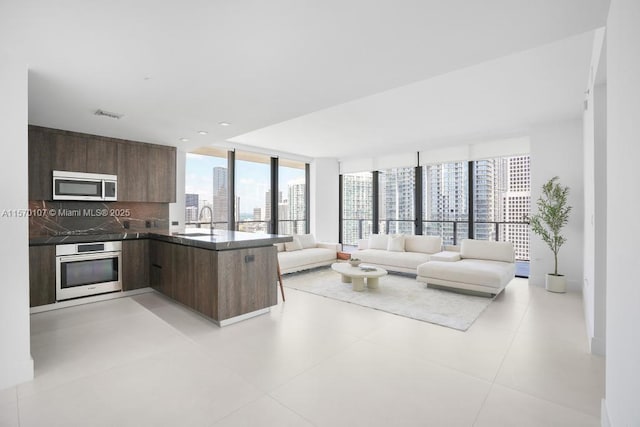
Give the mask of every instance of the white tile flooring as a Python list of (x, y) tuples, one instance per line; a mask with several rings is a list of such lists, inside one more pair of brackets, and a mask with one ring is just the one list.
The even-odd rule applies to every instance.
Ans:
[(604, 389), (604, 359), (588, 354), (580, 294), (552, 294), (528, 285), (525, 279), (515, 279), (466, 333), (288, 289), (286, 303), (275, 306), (269, 314), (221, 328), (160, 295), (151, 293), (32, 315), (32, 353), (36, 367), (35, 380), (0, 392), (0, 426), (459, 426), (597, 426)]

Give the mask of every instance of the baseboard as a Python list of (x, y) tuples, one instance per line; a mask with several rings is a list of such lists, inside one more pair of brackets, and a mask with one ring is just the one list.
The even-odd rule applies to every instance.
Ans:
[(606, 345), (605, 340), (602, 339), (598, 337), (593, 337), (592, 336), (590, 345), (591, 353), (595, 355), (604, 356), (606, 355)]
[(30, 314), (35, 314), (48, 311), (69, 307), (92, 303), (96, 302), (128, 297), (144, 293), (153, 292), (153, 289), (149, 287), (142, 288), (133, 290), (116, 292), (86, 297), (78, 298), (30, 308)]
[(12, 365), (3, 365), (0, 376), (0, 390), (8, 388), (34, 379), (34, 366), (33, 359), (30, 357), (26, 360), (19, 361)]
[(606, 399), (603, 398), (601, 401), (601, 427), (612, 427), (612, 425), (608, 415), (607, 407), (606, 403)]

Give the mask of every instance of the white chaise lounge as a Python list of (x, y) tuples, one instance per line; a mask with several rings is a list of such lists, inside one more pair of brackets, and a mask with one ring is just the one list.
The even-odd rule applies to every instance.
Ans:
[(446, 287), (475, 291), (493, 295), (499, 294), (515, 276), (515, 261), (513, 244), (509, 242), (501, 242), (466, 239), (461, 242), (459, 253), (445, 252), (432, 256), (429, 262), (423, 263), (417, 267), (417, 280), (430, 284)]

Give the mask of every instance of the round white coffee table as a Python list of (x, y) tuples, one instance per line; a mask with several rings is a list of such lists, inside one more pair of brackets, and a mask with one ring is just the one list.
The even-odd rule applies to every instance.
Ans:
[(365, 278), (366, 280), (366, 286), (370, 289), (378, 289), (379, 278), (387, 275), (387, 271), (378, 267), (373, 271), (364, 271), (359, 268), (361, 267), (353, 267), (348, 263), (334, 263), (331, 267), (333, 270), (341, 274), (343, 283), (352, 283), (352, 289), (355, 291), (363, 291), (365, 287)]

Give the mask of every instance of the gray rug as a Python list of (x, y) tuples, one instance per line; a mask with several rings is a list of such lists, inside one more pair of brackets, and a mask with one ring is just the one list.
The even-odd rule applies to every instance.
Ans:
[(340, 275), (329, 268), (323, 268), (305, 272), (285, 275), (283, 281), (285, 286), (302, 291), (407, 317), (452, 328), (457, 330), (466, 331), (493, 300), (492, 298), (466, 295), (443, 290), (429, 288), (423, 283), (418, 281), (411, 277), (391, 274), (380, 278), (380, 284), (379, 289), (356, 292), (352, 290), (351, 284), (342, 283)]

